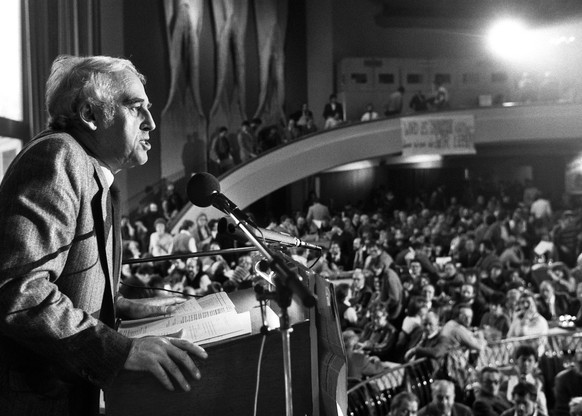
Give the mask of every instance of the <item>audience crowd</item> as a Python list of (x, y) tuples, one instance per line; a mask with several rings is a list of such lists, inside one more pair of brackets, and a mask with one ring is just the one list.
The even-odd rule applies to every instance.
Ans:
[[(427, 357), (434, 379), (446, 379), (456, 387), (457, 402), (463, 402), (475, 414), (498, 415), (516, 405), (515, 396), (521, 394), (534, 401), (537, 415), (567, 415), (569, 399), (582, 395), (582, 382), (578, 390), (567, 382), (568, 391), (549, 391), (536, 365), (544, 350), (543, 340), (550, 328), (565, 322), (582, 327), (582, 210), (574, 204), (553, 209), (549, 200), (529, 181), (522, 187), (477, 196), (474, 200), (461, 203), (456, 196), (445, 196), (444, 187), (439, 187), (424, 201), (417, 197), (413, 203), (400, 203), (391, 191), (378, 190), (363, 207), (345, 206), (337, 213), (312, 194), (304, 210), (271, 220), (265, 228), (294, 236), (324, 247), (322, 252), (293, 247), (283, 250), (297, 262), (335, 283), (339, 320), (344, 335), (350, 380), (361, 380), (396, 365)], [(124, 266), (121, 291), (127, 297), (165, 296), (170, 290), (193, 296), (250, 287), (259, 278), (253, 265), (258, 261), (254, 254), (222, 255), (213, 252), (240, 244), (218, 232), (218, 221), (201, 214), (195, 222), (184, 220), (177, 235), (168, 234), (166, 224), (183, 202), (170, 185), (159, 210), (152, 201), (135, 220), (124, 219), (124, 258), (143, 258), (176, 253), (211, 252), (204, 256), (179, 260), (148, 262)], [(472, 361), (487, 346), (506, 337), (537, 336), (516, 350), (512, 367), (479, 369), (479, 379), (471, 401), (466, 401), (465, 386), (456, 385), (446, 364), (448, 351), (462, 349)], [(582, 350), (579, 358), (569, 377), (582, 379)], [(445, 398), (450, 387), (447, 383), (435, 384)], [(436, 403), (424, 412), (434, 413), (443, 406)], [(564, 375), (556, 377), (555, 389), (567, 384), (558, 382)]]

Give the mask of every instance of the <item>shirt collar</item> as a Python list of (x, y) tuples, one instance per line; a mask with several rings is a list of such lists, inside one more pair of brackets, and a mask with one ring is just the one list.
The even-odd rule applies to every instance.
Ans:
[(100, 162), (99, 163), (100, 167), (103, 173), (109, 187), (113, 184), (114, 180), (114, 175), (111, 171), (107, 166)]

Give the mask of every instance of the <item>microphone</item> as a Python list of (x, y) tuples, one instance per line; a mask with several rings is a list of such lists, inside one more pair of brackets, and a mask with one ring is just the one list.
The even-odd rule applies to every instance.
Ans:
[(211, 205), (223, 212), (227, 214), (234, 214), (235, 216), (248, 221), (247, 217), (236, 205), (220, 192), (220, 184), (216, 177), (208, 173), (197, 173), (190, 178), (187, 187), (187, 195), (189, 200), (195, 205), (199, 207), (207, 207)]
[[(321, 247), (304, 241), (291, 235), (270, 230), (265, 229), (258, 227), (254, 227), (247, 224), (248, 227), (257, 239), (258, 238), (263, 239), (269, 242), (278, 243), (288, 246), (301, 247), (313, 250), (317, 250), (322, 251)], [(222, 217), (218, 223), (218, 232), (230, 235), (238, 240), (244, 239), (243, 241), (247, 239), (243, 232), (239, 230), (233, 220), (227, 217)]]
[[(276, 256), (262, 243), (256, 238), (254, 230), (257, 227), (251, 227), (248, 223), (250, 222), (245, 214), (231, 201), (227, 197), (220, 193), (220, 185), (218, 180), (213, 176), (207, 173), (197, 173), (191, 177), (187, 186), (187, 194), (190, 201), (195, 205), (201, 207), (206, 207), (211, 205), (224, 212), (236, 221), (237, 226), (243, 230), (249, 239), (269, 261), (271, 269), (277, 273), (277, 280), (282, 284), (277, 286), (284, 286), (287, 290), (298, 296), (306, 307), (311, 307), (315, 306), (317, 302), (317, 298), (305, 285), (300, 277), (294, 272), (284, 262), (280, 256)], [(290, 298), (285, 300), (285, 305), (283, 305), (284, 291), (280, 290), (279, 299), (281, 308), (286, 308), (290, 303)]]

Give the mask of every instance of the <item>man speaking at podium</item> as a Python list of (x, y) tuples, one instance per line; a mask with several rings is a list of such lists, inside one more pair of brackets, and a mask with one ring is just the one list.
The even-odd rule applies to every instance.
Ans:
[(205, 350), (185, 340), (156, 337), (129, 339), (114, 331), (116, 315), (126, 318), (138, 318), (171, 312), (180, 300), (155, 298), (136, 301), (125, 299), (117, 294), (121, 254), (118, 201), (113, 176), (120, 171), (147, 162), (150, 146), (148, 133), (156, 128), (150, 112), (150, 103), (144, 89), (145, 79), (128, 60), (114, 58), (61, 56), (54, 61), (47, 84), (46, 101), (49, 118), (48, 129), (29, 142), (9, 168), (0, 187), (0, 415), (94, 415), (99, 413), (99, 388), (107, 387), (122, 369), (152, 373), (168, 390), (178, 389), (189, 390), (191, 380), (201, 378), (192, 357), (206, 358)]

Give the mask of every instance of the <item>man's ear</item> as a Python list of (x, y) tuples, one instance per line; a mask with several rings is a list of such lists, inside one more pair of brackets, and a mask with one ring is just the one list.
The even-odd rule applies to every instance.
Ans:
[(93, 131), (97, 130), (97, 125), (95, 112), (94, 112), (92, 107), (89, 103), (85, 102), (86, 103), (82, 104), (79, 110), (80, 120), (82, 125)]

